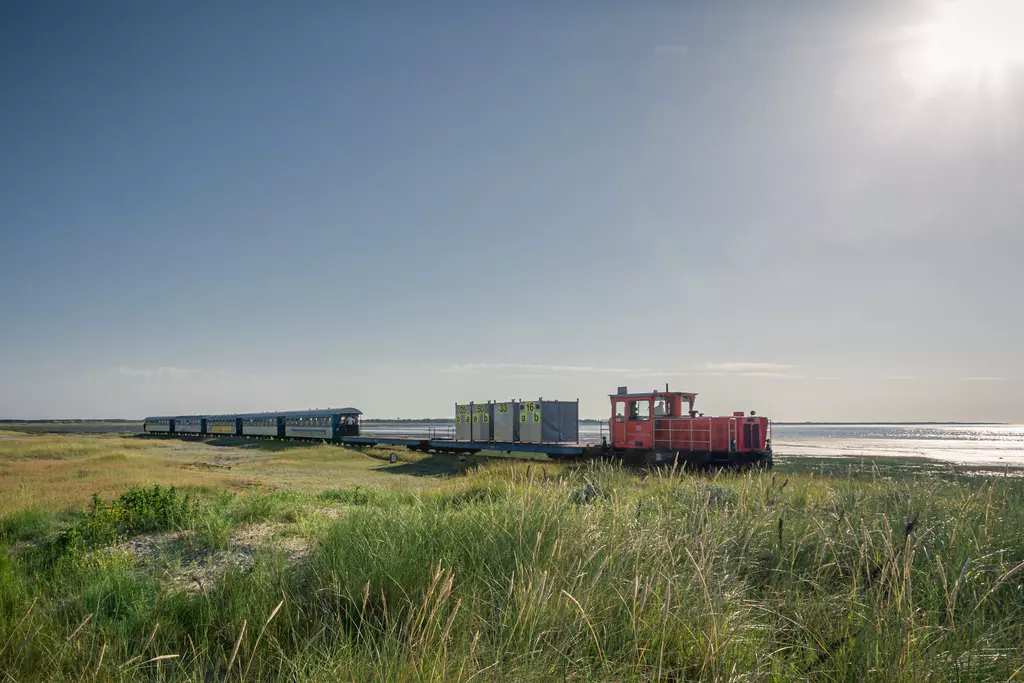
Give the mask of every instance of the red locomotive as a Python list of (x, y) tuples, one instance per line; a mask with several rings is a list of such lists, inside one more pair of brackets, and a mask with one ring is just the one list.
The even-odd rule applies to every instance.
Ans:
[(651, 464), (676, 461), (689, 467), (773, 467), (769, 422), (768, 418), (736, 412), (727, 417), (705, 417), (693, 409), (696, 393), (670, 392), (666, 384), (665, 392), (629, 393), (625, 387), (620, 387), (618, 393), (611, 395), (611, 418), (609, 424), (610, 450), (617, 455), (632, 459), (640, 459)]

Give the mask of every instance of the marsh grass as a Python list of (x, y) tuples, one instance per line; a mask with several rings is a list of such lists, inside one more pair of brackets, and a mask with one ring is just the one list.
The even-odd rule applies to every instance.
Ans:
[[(693, 476), (671, 471), (636, 472), (609, 465), (580, 467), (494, 462), (420, 488), (343, 485), (312, 494), (282, 492), (200, 495), (182, 525), (212, 547), (225, 547), (234, 528), (264, 522), (291, 524), (314, 545), (312, 554), (298, 563), (272, 543), (258, 549), (249, 568), (226, 567), (202, 592), (176, 592), (159, 571), (126, 555), (82, 550), (78, 561), (32, 567), (26, 555), (0, 551), (0, 669), (12, 680), (453, 680), (962, 681), (1019, 679), (1024, 669), (1024, 495), (1017, 479), (950, 478), (931, 472), (896, 478), (875, 467), (824, 476), (816, 471)], [(4, 518), (6, 534), (21, 539), (53, 528), (29, 511), (18, 519)]]
[(26, 508), (0, 518), (0, 540), (9, 544), (43, 537), (56, 528), (56, 515), (48, 514), (37, 508)]
[(104, 435), (33, 435), (21, 437), (0, 439), (0, 516), (30, 508), (53, 513), (69, 507), (80, 508), (88, 504), (93, 492), (104, 498), (114, 498), (133, 486), (174, 485), (180, 488), (210, 489), (232, 486), (234, 479), (220, 472), (197, 472), (185, 470), (167, 454), (174, 452), (171, 443), (149, 442), (143, 439)]

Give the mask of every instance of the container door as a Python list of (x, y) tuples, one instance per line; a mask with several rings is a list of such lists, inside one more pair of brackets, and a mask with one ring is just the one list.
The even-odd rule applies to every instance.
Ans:
[(471, 412), (472, 404), (456, 404), (456, 411), (455, 439), (459, 441), (470, 441), (472, 437), (471, 428)]
[(495, 409), (493, 429), (493, 436), (495, 441), (500, 442), (510, 443), (515, 441), (515, 433), (517, 425), (514, 419), (515, 411), (514, 409), (517, 404), (509, 401), (497, 403)]
[(527, 401), (520, 403), (519, 410), (520, 431), (519, 436), (522, 443), (538, 443), (542, 442), (542, 406), (540, 401)]

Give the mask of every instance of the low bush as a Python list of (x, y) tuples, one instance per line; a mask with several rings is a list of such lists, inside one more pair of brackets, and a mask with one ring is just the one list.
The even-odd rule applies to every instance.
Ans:
[(79, 549), (92, 549), (112, 544), (119, 538), (132, 536), (141, 533), (169, 530), (184, 527), (191, 521), (196, 507), (187, 495), (183, 496), (173, 487), (167, 488), (155, 486), (149, 488), (134, 487), (126, 491), (109, 505), (105, 505), (96, 493), (83, 518), (71, 524), (59, 534), (55, 546), (60, 555)]

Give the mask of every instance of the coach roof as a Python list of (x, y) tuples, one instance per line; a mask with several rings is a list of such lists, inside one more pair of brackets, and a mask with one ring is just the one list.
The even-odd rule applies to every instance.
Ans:
[(266, 412), (256, 413), (240, 414), (236, 416), (244, 419), (274, 417), (317, 417), (337, 415), (361, 415), (363, 411), (350, 407), (345, 408), (309, 410), (303, 411)]

